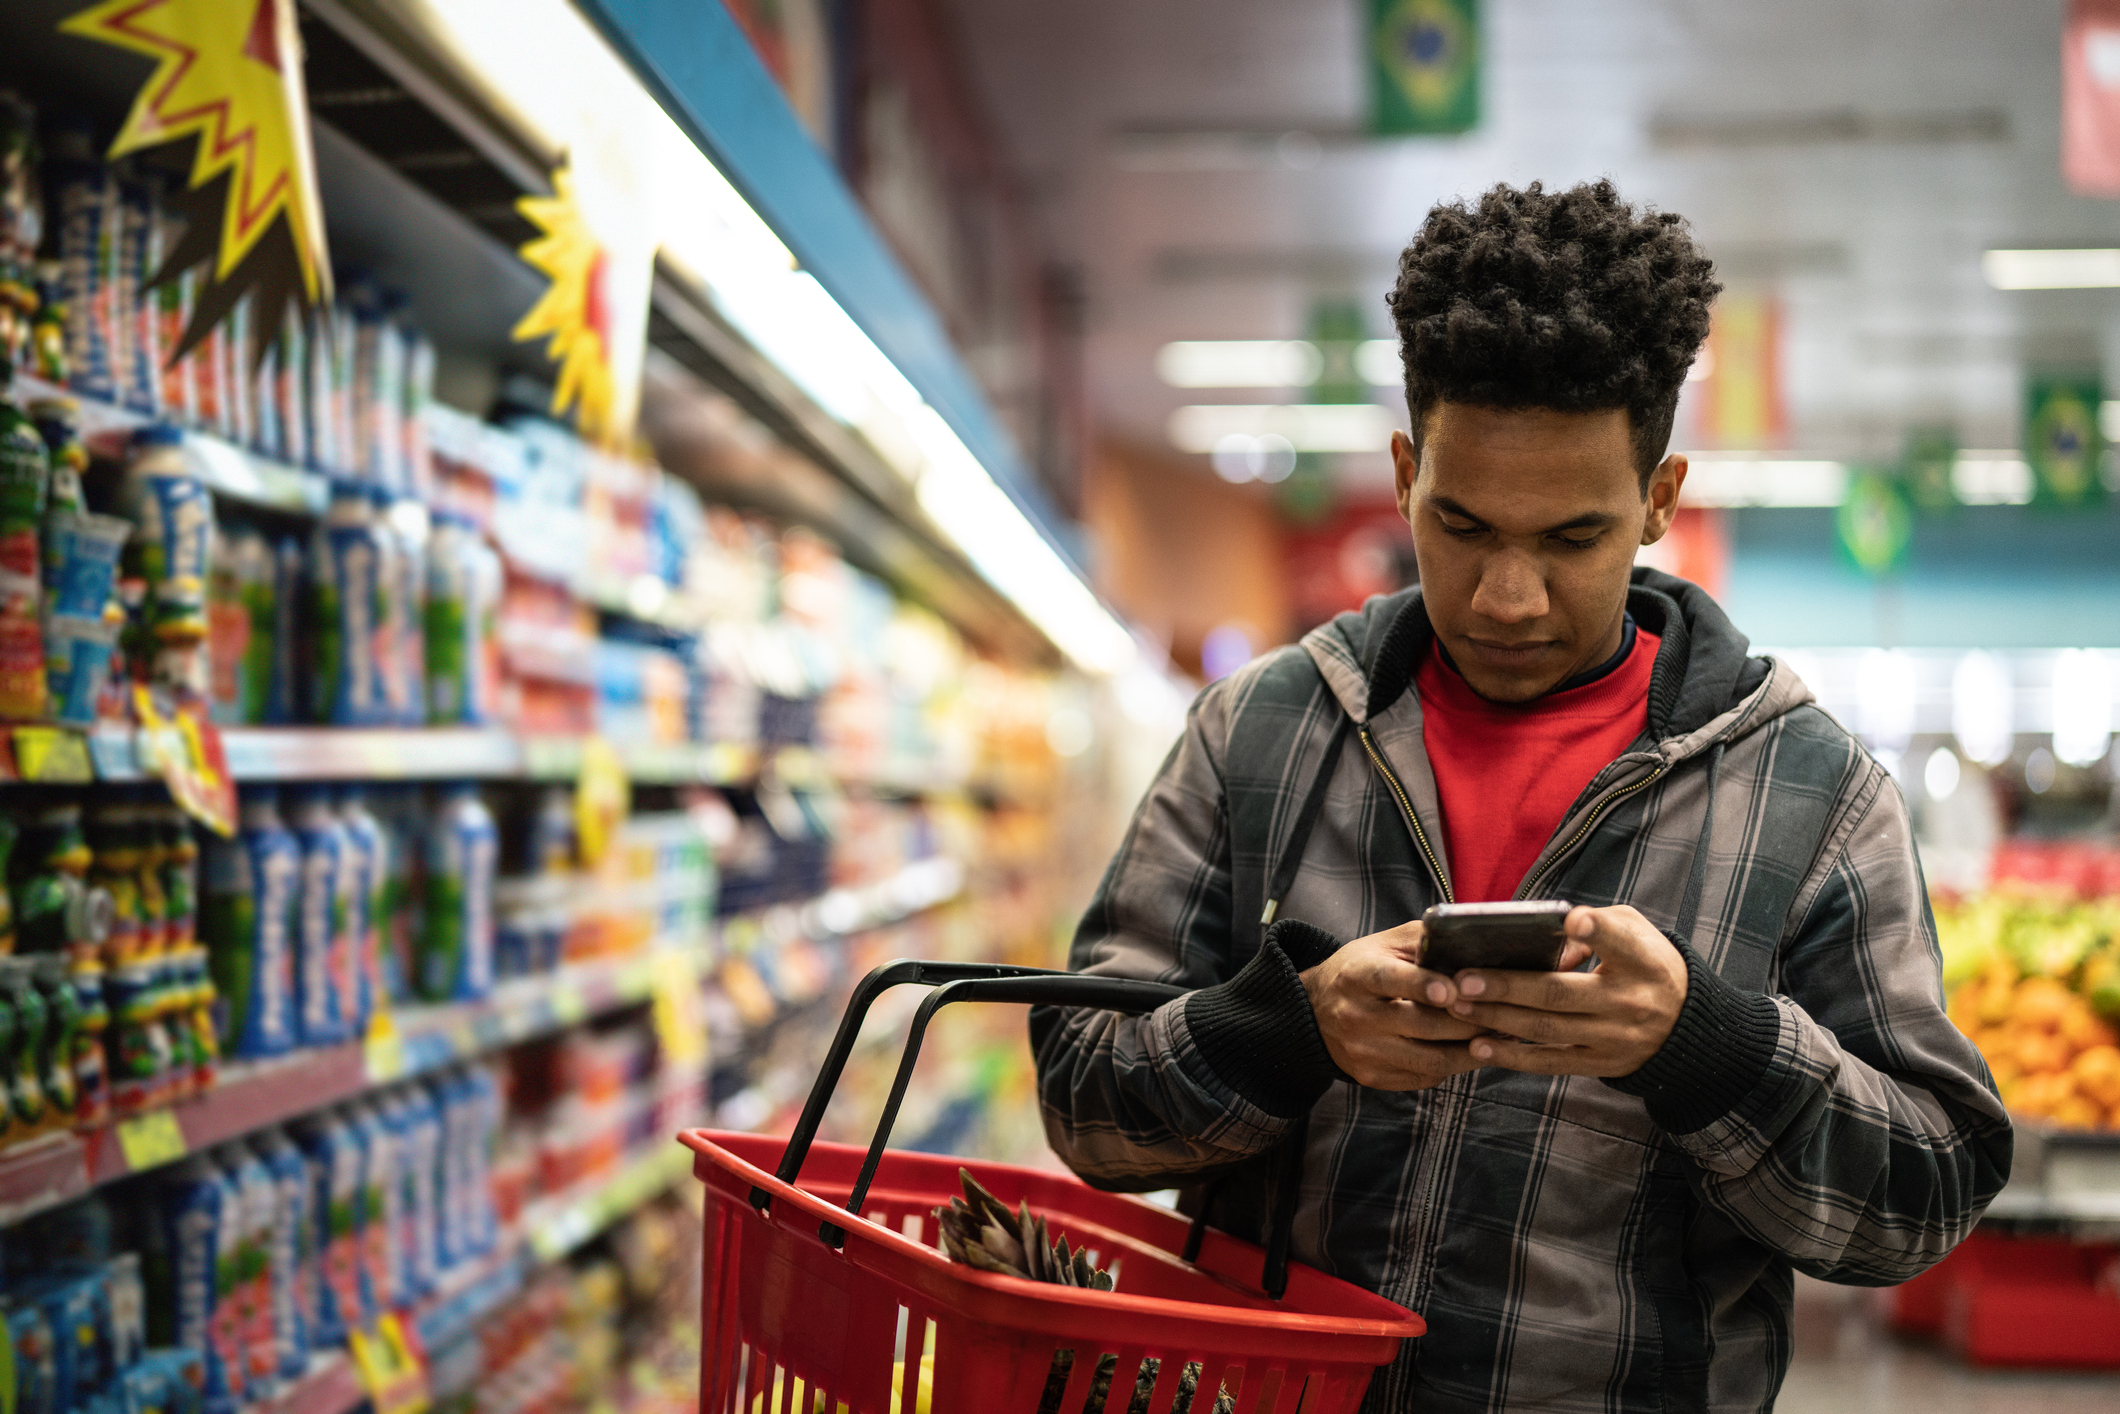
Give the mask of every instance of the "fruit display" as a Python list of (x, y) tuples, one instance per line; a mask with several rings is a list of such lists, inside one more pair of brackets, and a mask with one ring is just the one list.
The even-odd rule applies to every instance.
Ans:
[(2016, 843), (1997, 852), (1989, 889), (1975, 896), (1937, 898), (1935, 908), (1950, 1018), (1979, 1046), (2012, 1112), (2074, 1129), (2120, 1129), (2120, 850), (2069, 843)]

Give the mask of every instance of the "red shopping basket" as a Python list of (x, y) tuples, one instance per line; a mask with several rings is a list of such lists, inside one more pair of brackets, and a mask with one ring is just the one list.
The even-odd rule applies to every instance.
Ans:
[[(940, 1006), (960, 999), (1094, 1006), (1140, 1014), (1182, 992), (1162, 984), (1016, 968), (900, 961), (875, 970), (858, 987), (792, 1138), (699, 1130), (682, 1135), (707, 1190), (701, 1404), (703, 1414), (1167, 1414), (1353, 1414), (1374, 1371), (1426, 1328), (1420, 1317), (1380, 1296), (1284, 1259), (1291, 1203), (1279, 1203), (1268, 1251), (1133, 1197), (1102, 1193), (1068, 1177), (1006, 1164), (963, 1164), (1004, 1203), (1027, 1201), (1054, 1231), (1114, 1273), (1118, 1290), (1105, 1294), (973, 1270), (941, 1253), (933, 1210), (959, 1192), (959, 1159), (884, 1149), (929, 1019)], [(935, 986), (920, 1008), (871, 1149), (810, 1142), (871, 1001), (901, 981)]]

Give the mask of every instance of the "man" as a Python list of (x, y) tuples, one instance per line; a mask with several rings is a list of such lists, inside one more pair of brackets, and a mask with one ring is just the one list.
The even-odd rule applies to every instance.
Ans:
[[(2008, 1175), (2011, 1130), (1978, 1054), (1943, 1015), (1935, 935), (1903, 800), (1889, 774), (1820, 709), (1787, 666), (1757, 657), (1706, 593), (1632, 561), (1669, 529), (1688, 465), (1666, 451), (1678, 394), (1720, 287), (1677, 216), (1636, 212), (1605, 181), (1557, 193), (1497, 186), (1474, 205), (1437, 206), (1404, 256), (1390, 304), (1399, 330), (1412, 432), (1392, 438), (1399, 507), (1411, 525), (1421, 585), (1351, 612), (1205, 690), (1110, 867), (1072, 947), (1074, 969), (1172, 981), (1198, 990), (1144, 1017), (1044, 1008), (1031, 1017), (1047, 1131), (1062, 1159), (1093, 1184), (1122, 1191), (1191, 1186), (1218, 1228), (1264, 1237), (1284, 1138), (1301, 1142), (1293, 1256), (1420, 1311), (1429, 1328), (1371, 1383), (1369, 1410), (1748, 1410), (1772, 1407), (1790, 1354), (1793, 1271), (1854, 1285), (1898, 1283), (1934, 1263), (1962, 1238)], [(1566, 972), (1424, 971), (1418, 917), (1433, 902), (1568, 899)]]

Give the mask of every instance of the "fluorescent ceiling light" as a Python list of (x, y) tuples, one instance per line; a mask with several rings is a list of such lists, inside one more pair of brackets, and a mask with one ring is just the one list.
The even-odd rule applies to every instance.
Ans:
[(1315, 346), (1301, 340), (1195, 340), (1166, 343), (1158, 352), (1155, 368), (1164, 383), (1173, 387), (1301, 387), (1314, 383), (1322, 369), (1322, 358)]
[[(1298, 388), (1313, 385), (1323, 371), (1323, 356), (1314, 344), (1303, 340), (1192, 340), (1167, 343), (1157, 352), (1156, 373), (1166, 385), (1183, 388), (1234, 387)], [(1356, 374), (1373, 386), (1398, 388), (1403, 380), (1398, 343), (1393, 339), (1362, 340), (1353, 351)]]
[(1957, 498), (1965, 504), (2027, 504), (2033, 498), (2034, 478), (2031, 469), (2020, 453), (2014, 450), (1968, 450), (1961, 452), (1952, 469), (1952, 485)]
[(1847, 467), (1833, 460), (1777, 459), (1753, 453), (1692, 453), (1690, 469), (1681, 494), (1682, 504), (1699, 507), (1838, 507), (1846, 496)]
[(1211, 453), (1228, 438), (1240, 436), (1252, 438), (1279, 437), (1297, 452), (1376, 452), (1388, 449), (1392, 422), (1385, 410), (1373, 404), (1299, 404), (1193, 405), (1179, 408), (1171, 417), (1168, 430), (1172, 443), (1184, 452)]
[(1988, 283), (1999, 290), (2120, 287), (2120, 248), (2077, 248), (2073, 249), (1990, 249), (1982, 256), (1982, 271)]
[(859, 431), (913, 487), (924, 512), (982, 574), (1079, 667), (1092, 672), (1119, 672), (1135, 659), (1136, 643), (890, 359), (811, 275), (798, 269), (786, 245), (657, 104), (602, 38), (566, 0), (414, 0), (431, 34), (542, 147), (631, 178), (652, 213), (658, 246), (666, 259), (695, 278), (727, 319), (828, 413)]

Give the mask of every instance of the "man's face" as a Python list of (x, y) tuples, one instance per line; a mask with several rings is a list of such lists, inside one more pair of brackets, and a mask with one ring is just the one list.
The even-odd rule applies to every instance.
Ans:
[(1399, 508), (1412, 527), (1424, 602), (1435, 630), (1468, 683), (1483, 697), (1500, 702), (1526, 702), (1608, 658), (1619, 646), (1630, 570), (1638, 547), (1659, 540), (1669, 527), (1688, 464), (1682, 455), (1669, 456), (1657, 467), (1645, 498), (1636, 472), (1629, 417), (1623, 409), (1585, 413), (1493, 408), (1443, 402), (1430, 409), (1419, 459), (1403, 432), (1392, 440)]

